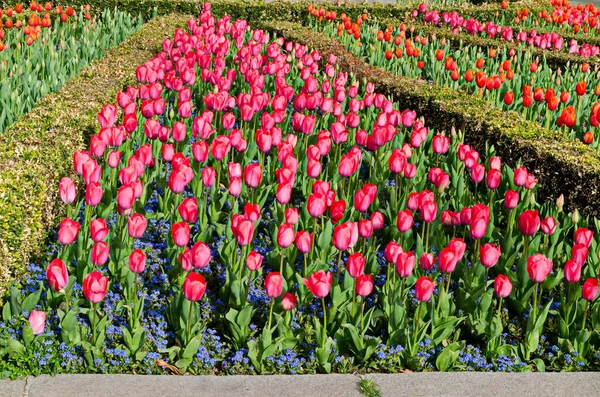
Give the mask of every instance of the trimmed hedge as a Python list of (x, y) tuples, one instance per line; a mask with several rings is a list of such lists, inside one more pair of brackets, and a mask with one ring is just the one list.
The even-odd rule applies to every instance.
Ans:
[[(453, 49), (460, 49), (466, 45), (477, 46), (483, 48), (501, 48), (514, 49), (517, 51), (522, 51), (526, 50), (532, 54), (533, 58), (538, 57), (546, 60), (546, 64), (553, 69), (563, 69), (569, 65), (574, 64), (588, 63), (592, 65), (596, 63), (600, 63), (600, 56), (596, 56), (587, 58), (561, 51), (546, 50), (532, 46), (512, 44), (500, 39), (493, 39), (462, 33), (454, 34), (450, 29), (443, 27), (438, 27), (422, 23), (412, 22), (405, 22), (408, 28), (414, 28), (416, 33), (430, 35), (435, 35), (436, 39), (444, 38), (448, 41)], [(385, 19), (380, 21), (381, 26), (385, 28), (390, 25), (397, 27), (402, 21), (394, 19)], [(407, 36), (411, 34), (410, 30), (407, 30)], [(568, 44), (566, 37), (564, 42)]]
[[(267, 3), (261, 0), (211, 0), (214, 15), (219, 17), (226, 13), (234, 19), (242, 18), (251, 23), (269, 20), (284, 20), (305, 23), (308, 17), (307, 6), (312, 3), (321, 3), (317, 1), (276, 1)], [(145, 19), (151, 19), (155, 7), (159, 16), (174, 13), (181, 13), (197, 15), (205, 0), (70, 0), (68, 4), (75, 8), (89, 4), (95, 9), (114, 8), (124, 11), (128, 11), (134, 15), (141, 13)], [(486, 20), (495, 19), (502, 14), (508, 14), (511, 18), (515, 15), (515, 11), (528, 7), (531, 14), (552, 8), (547, 0), (512, 1), (507, 9), (503, 10), (498, 3), (475, 5), (467, 2), (463, 7), (432, 7), (442, 12), (460, 10), (463, 16)], [(407, 17), (413, 9), (417, 7), (418, 1), (413, 6), (375, 3), (371, 4), (361, 4), (353, 3), (338, 5), (331, 3), (323, 4), (327, 9), (353, 16), (358, 16), (367, 10), (372, 20), (381, 20), (387, 18), (399, 19)]]
[(324, 59), (331, 53), (335, 54), (342, 69), (353, 74), (359, 79), (374, 82), (378, 91), (392, 98), (402, 107), (414, 110), (425, 119), (427, 125), (437, 130), (450, 131), (454, 129), (465, 132), (465, 141), (479, 150), (485, 150), (486, 145), (494, 145), (497, 153), (509, 164), (513, 166), (521, 160), (542, 181), (541, 198), (556, 198), (560, 193), (564, 193), (568, 209), (578, 208), (584, 215), (600, 216), (600, 155), (580, 142), (572, 140), (559, 131), (548, 130), (514, 112), (504, 112), (478, 97), (420, 80), (416, 80), (394, 74), (368, 64), (364, 61), (355, 57), (337, 40), (294, 23), (270, 21), (261, 23), (262, 28), (291, 41), (300, 42), (322, 53)]
[(72, 153), (87, 146), (87, 140), (98, 128), (96, 115), (104, 104), (114, 102), (117, 92), (135, 81), (135, 68), (159, 52), (164, 39), (172, 36), (175, 28), (185, 26), (190, 17), (185, 15), (170, 15), (150, 20), (141, 30), (107, 53), (105, 57), (93, 62), (76, 77), (67, 83), (58, 92), (45, 96), (35, 109), (21, 118), (0, 136), (0, 295), (10, 279), (21, 274), (32, 259), (43, 250), (48, 231), (53, 227), (63, 207), (58, 205), (58, 185), (60, 178), (73, 173), (72, 164)]

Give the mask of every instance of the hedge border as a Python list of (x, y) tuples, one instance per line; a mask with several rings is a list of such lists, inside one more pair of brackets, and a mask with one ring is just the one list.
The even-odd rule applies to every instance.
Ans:
[[(421, 22), (406, 22), (390, 18), (377, 21), (384, 28), (391, 24), (392, 26), (396, 27), (403, 23), (407, 24), (407, 28), (414, 28), (416, 32), (424, 33), (430, 36), (435, 35), (437, 39), (443, 38), (450, 42), (453, 49), (457, 49), (466, 45), (470, 45), (485, 48), (499, 48), (514, 49), (517, 51), (528, 51), (535, 57), (546, 60), (546, 64), (553, 69), (565, 68), (569, 65), (587, 63), (592, 65), (600, 62), (600, 56), (595, 56), (587, 58), (581, 56), (551, 50), (546, 50), (532, 46), (511, 44), (500, 39), (492, 39), (468, 34), (463, 32), (459, 33), (452, 33), (448, 28), (429, 25)], [(408, 30), (406, 34), (411, 34)]]
[[(213, 14), (220, 17), (226, 13), (234, 19), (243, 18), (249, 22), (271, 20), (281, 20), (305, 23), (308, 16), (307, 5), (313, 3), (322, 3), (322, 1), (310, 1), (306, 0), (296, 1), (285, 0), (268, 3), (261, 0), (209, 0), (212, 4)], [(173, 13), (180, 13), (197, 15), (205, 0), (70, 0), (69, 5), (76, 9), (80, 6), (90, 4), (97, 9), (117, 7), (120, 11), (128, 11), (134, 15), (141, 13), (146, 20), (152, 17), (154, 8), (157, 8), (158, 16)], [(512, 1), (507, 9), (502, 9), (499, 3), (494, 3), (479, 5), (470, 3), (460, 8), (462, 15), (469, 17), (483, 18), (487, 20), (495, 18), (504, 13), (514, 14), (517, 9), (530, 8), (530, 13), (551, 9), (548, 0)], [(366, 10), (373, 19), (398, 18), (407, 16), (417, 6), (372, 3), (372, 4), (343, 3), (343, 4), (326, 3), (327, 9), (354, 16), (361, 14)], [(434, 7), (442, 12), (457, 10), (453, 7)], [(11, 1), (3, 0), (6, 4)]]
[(425, 119), (427, 125), (438, 130), (450, 131), (456, 129), (464, 132), (466, 142), (483, 151), (487, 144), (494, 145), (497, 153), (512, 167), (520, 161), (536, 174), (542, 183), (541, 198), (555, 198), (561, 193), (565, 194), (566, 209), (578, 208), (583, 215), (600, 216), (600, 155), (580, 142), (571, 140), (559, 132), (548, 130), (536, 123), (525, 120), (520, 114), (513, 112), (504, 112), (479, 98), (420, 80), (416, 80), (384, 71), (356, 58), (337, 40), (294, 23), (286, 22), (264, 21), (260, 27), (289, 41), (300, 42), (321, 53), (325, 60), (330, 52), (337, 56), (339, 66), (359, 79), (374, 82), (378, 91), (394, 99), (401, 107), (414, 110)]
[(18, 120), (0, 136), (0, 295), (9, 280), (22, 274), (30, 260), (41, 253), (49, 231), (63, 208), (58, 205), (58, 184), (61, 177), (72, 174), (72, 155), (74, 151), (84, 148), (89, 138), (97, 128), (97, 113), (104, 104), (114, 102), (117, 92), (135, 81), (135, 68), (159, 52), (163, 39), (172, 37), (175, 27), (184, 27), (190, 16), (184, 15), (169, 15), (153, 19), (145, 24), (142, 29), (108, 52), (105, 57), (95, 61), (82, 70), (79, 75), (65, 84), (58, 92), (47, 95), (32, 111)]

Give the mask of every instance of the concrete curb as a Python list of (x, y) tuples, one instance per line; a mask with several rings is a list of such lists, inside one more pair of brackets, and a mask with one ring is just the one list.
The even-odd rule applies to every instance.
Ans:
[[(134, 397), (141, 396), (214, 397), (218, 396), (235, 397), (307, 397), (317, 396), (340, 397), (362, 397), (357, 387), (361, 376), (351, 375), (308, 375), (298, 376), (282, 375), (260, 376), (179, 376), (109, 375), (59, 375), (55, 377), (46, 376), (30, 377), (17, 381), (0, 380), (0, 397), (88, 397), (121, 396)], [(492, 397), (498, 396), (525, 397), (559, 396), (564, 397), (588, 397), (600, 396), (600, 373), (408, 373), (404, 374), (377, 374), (363, 375), (374, 381), (380, 388), (382, 396), (421, 396)]]

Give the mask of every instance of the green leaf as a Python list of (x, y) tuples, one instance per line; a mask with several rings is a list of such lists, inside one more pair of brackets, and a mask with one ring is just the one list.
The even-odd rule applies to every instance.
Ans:
[(184, 352), (183, 350), (182, 358), (192, 360), (196, 353), (197, 353), (203, 337), (203, 334), (199, 334), (192, 338), (185, 348)]
[(459, 355), (460, 351), (460, 347), (457, 343), (453, 343), (442, 350), (442, 351), (438, 356), (436, 360), (436, 366), (438, 370), (443, 371), (447, 371), (451, 369), (456, 361)]
[(39, 289), (28, 296), (25, 299), (22, 304), (22, 310), (25, 311), (29, 312), (34, 309), (39, 300), (40, 296), (42, 292), (42, 288), (39, 288)]

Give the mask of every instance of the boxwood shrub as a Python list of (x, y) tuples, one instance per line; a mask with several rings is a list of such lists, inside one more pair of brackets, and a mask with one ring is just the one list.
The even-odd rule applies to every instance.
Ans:
[(116, 93), (135, 80), (135, 68), (152, 57), (160, 50), (163, 39), (173, 36), (174, 28), (184, 26), (190, 17), (183, 15), (169, 15), (150, 20), (141, 30), (107, 53), (105, 57), (94, 62), (87, 67), (76, 77), (67, 83), (57, 92), (46, 96), (34, 110), (21, 118), (0, 136), (0, 295), (7, 285), (7, 281), (23, 272), (30, 259), (42, 250), (49, 229), (53, 226), (61, 208), (58, 204), (58, 185), (60, 178), (73, 172), (72, 165), (72, 153), (87, 146), (87, 141), (97, 126), (97, 113), (105, 103), (114, 102)]
[(287, 40), (301, 42), (322, 53), (324, 60), (330, 52), (337, 56), (339, 66), (359, 78), (374, 82), (378, 91), (394, 99), (403, 108), (413, 109), (425, 118), (426, 124), (437, 130), (463, 131), (466, 142), (483, 151), (486, 145), (494, 145), (497, 154), (513, 166), (520, 161), (537, 175), (543, 184), (540, 194), (544, 198), (555, 198), (563, 192), (568, 209), (578, 208), (584, 215), (600, 216), (600, 155), (580, 142), (571, 140), (559, 131), (552, 131), (526, 119), (514, 112), (504, 112), (480, 98), (421, 80), (416, 80), (394, 74), (370, 65), (354, 56), (338, 41), (295, 23), (270, 21), (261, 23), (262, 28), (283, 37)]

